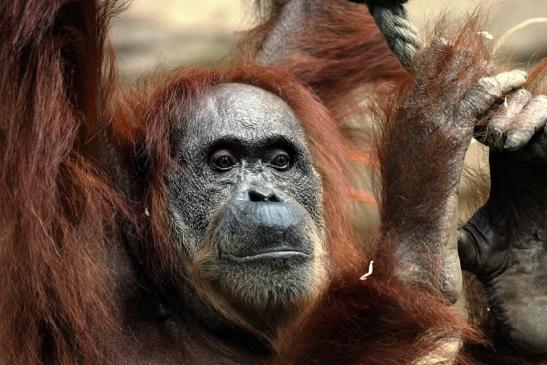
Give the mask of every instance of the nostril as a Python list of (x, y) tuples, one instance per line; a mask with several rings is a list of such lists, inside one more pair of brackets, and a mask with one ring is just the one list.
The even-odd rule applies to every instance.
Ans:
[(255, 190), (249, 190), (248, 194), (251, 202), (260, 202), (267, 201), (268, 197), (264, 194)]
[(270, 193), (272, 194), (268, 195), (267, 200), (269, 202), (281, 202), (281, 201), (278, 196), (274, 193)]
[(248, 192), (249, 198), (251, 202), (281, 202), (281, 199), (278, 197), (279, 196), (270, 190), (250, 189)]

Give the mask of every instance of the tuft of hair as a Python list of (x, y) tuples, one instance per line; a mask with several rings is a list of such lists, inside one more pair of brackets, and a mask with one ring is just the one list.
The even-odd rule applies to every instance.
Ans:
[(0, 48), (0, 198), (0, 339), (0, 363), (7, 364), (90, 364), (105, 363), (111, 356), (112, 335), (117, 329), (112, 299), (115, 289), (106, 262), (114, 229), (112, 221), (122, 204), (101, 175), (101, 155), (97, 153), (97, 143), (107, 122), (103, 109), (107, 102), (112, 84), (112, 69), (104, 62), (107, 52), (106, 39), (108, 21), (122, 4), (114, 1), (12, 0), (0, 4), (1, 43)]

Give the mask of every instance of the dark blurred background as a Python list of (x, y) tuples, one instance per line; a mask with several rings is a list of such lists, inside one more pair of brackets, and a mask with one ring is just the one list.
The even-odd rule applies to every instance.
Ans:
[[(153, 69), (158, 65), (168, 67), (174, 65), (198, 63), (208, 63), (229, 54), (238, 32), (249, 28), (253, 23), (251, 11), (252, 0), (133, 0), (132, 6), (114, 21), (114, 37), (118, 52), (121, 74), (125, 77), (131, 77)], [(410, 0), (407, 6), (414, 22), (421, 29), (443, 12), (455, 17), (463, 14), (479, 5), (489, 8), (491, 25), (487, 31), (497, 39), (511, 27), (529, 18), (547, 17), (547, 0)], [(511, 36), (503, 48), (503, 52), (511, 54), (513, 60), (523, 68), (530, 63), (547, 56), (547, 23), (533, 25)]]

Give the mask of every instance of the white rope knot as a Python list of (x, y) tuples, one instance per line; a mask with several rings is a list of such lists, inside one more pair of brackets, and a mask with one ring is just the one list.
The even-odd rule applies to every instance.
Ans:
[(375, 262), (371, 260), (369, 264), (368, 272), (361, 276), (359, 280), (364, 281), (373, 274), (374, 266), (373, 268), (374, 263)]

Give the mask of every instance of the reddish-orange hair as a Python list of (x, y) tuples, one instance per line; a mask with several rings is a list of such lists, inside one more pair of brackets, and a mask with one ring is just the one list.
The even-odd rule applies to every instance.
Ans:
[(39, 364), (43, 362), (66, 364), (102, 363), (110, 356), (117, 337), (116, 300), (116, 265), (118, 228), (113, 218), (123, 210), (121, 200), (103, 174), (101, 157), (94, 153), (98, 144), (104, 151), (108, 149), (100, 131), (105, 128), (105, 112), (111, 81), (108, 77), (108, 64), (104, 62), (107, 25), (116, 5), (105, 1), (100, 7), (96, 1), (63, 1), (13, 0), (0, 4), (1, 43), (0, 51), (0, 228), (0, 362), (4, 364)]
[[(391, 277), (392, 267), (389, 254), (367, 282), (359, 284), (358, 277), (366, 267), (352, 231), (352, 219), (348, 204), (351, 192), (346, 163), (347, 142), (340, 133), (341, 112), (349, 101), (346, 93), (366, 83), (399, 79), (401, 72), (368, 16), (357, 15), (341, 1), (331, 3), (307, 39), (296, 38), (296, 45), (323, 44), (322, 48), (306, 47), (307, 58), (286, 60), (283, 67), (260, 67), (251, 63), (226, 69), (179, 69), (148, 82), (144, 88), (120, 92), (115, 100), (111, 94), (115, 84), (105, 60), (108, 53), (105, 41), (108, 20), (116, 8), (117, 1), (13, 0), (0, 4), (1, 41), (0, 46), (0, 314), (0, 362), (8, 364), (98, 364), (114, 362), (124, 354), (119, 296), (129, 290), (126, 285), (137, 280), (122, 243), (130, 227), (147, 255), (139, 258), (151, 261), (154, 274), (160, 281), (178, 278), (181, 259), (171, 244), (166, 224), (166, 196), (165, 177), (169, 168), (175, 168), (170, 152), (173, 133), (190, 114), (197, 100), (218, 84), (232, 82), (250, 84), (272, 92), (286, 101), (300, 119), (324, 185), (326, 220), (334, 275), (330, 289), (313, 308), (314, 317), (277, 344), (287, 359), (307, 360), (311, 358), (323, 363), (364, 361), (368, 364), (397, 364), (433, 349), (435, 344), (460, 333), (475, 336), (457, 316), (433, 297), (402, 285)], [(534, 75), (536, 81), (547, 67), (545, 63)], [(390, 150), (385, 145), (383, 159), (388, 160)]]

